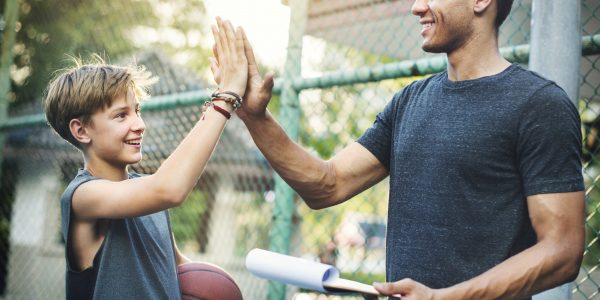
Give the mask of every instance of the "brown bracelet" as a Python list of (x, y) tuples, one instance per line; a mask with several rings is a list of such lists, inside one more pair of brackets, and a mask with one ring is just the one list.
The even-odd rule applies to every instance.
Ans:
[[(213, 107), (213, 109), (221, 114), (228, 119), (232, 118), (231, 117), (231, 114), (226, 110), (218, 106), (214, 105), (215, 104), (211, 101), (206, 101), (203, 106), (202, 109), (203, 114), (201, 119), (204, 120), (205, 118), (205, 114), (208, 107)], [(220, 99), (215, 99), (218, 100)]]
[(216, 105), (212, 104), (213, 109), (218, 112), (220, 113), (228, 119), (232, 118), (231, 117), (231, 114), (226, 110)]

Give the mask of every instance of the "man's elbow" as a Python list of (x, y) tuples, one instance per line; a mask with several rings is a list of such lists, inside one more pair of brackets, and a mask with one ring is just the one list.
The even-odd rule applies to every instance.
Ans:
[(579, 274), (579, 273), (583, 258), (583, 251), (581, 251), (569, 259), (566, 265), (566, 282), (570, 282), (575, 280)]
[(313, 210), (320, 210), (332, 206), (332, 204), (328, 203), (322, 199), (318, 199), (302, 197), (307, 206)]
[(563, 283), (574, 281), (577, 277), (579, 273), (583, 258), (583, 254), (584, 248), (582, 244), (580, 247), (571, 247), (568, 249), (563, 249), (561, 257), (561, 271), (557, 274), (563, 274)]

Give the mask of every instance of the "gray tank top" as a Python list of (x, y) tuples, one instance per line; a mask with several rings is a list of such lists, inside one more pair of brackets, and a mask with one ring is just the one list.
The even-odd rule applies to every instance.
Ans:
[[(177, 278), (175, 256), (172, 242), (168, 211), (162, 211), (144, 216), (122, 219), (111, 219), (109, 228), (101, 247), (93, 260), (93, 266), (80, 272), (73, 269), (69, 260), (69, 250), (70, 246), (69, 231), (72, 196), (77, 187), (88, 181), (101, 178), (94, 177), (87, 171), (80, 169), (77, 175), (66, 189), (61, 198), (62, 222), (62, 231), (66, 247), (66, 299), (180, 299), (180, 292)], [(129, 179), (141, 176), (138, 174), (130, 174)]]

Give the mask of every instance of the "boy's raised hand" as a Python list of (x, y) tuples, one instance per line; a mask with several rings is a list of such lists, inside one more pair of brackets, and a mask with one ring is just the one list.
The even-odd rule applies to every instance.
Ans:
[(246, 90), (246, 86), (248, 79), (248, 61), (244, 49), (244, 33), (240, 26), (235, 31), (230, 21), (225, 21), (217, 17), (217, 25), (212, 25), (212, 30), (215, 41), (215, 45), (213, 51), (217, 59), (211, 61), (211, 68), (213, 72), (220, 91), (228, 91), (233, 92), (243, 97)]
[[(272, 91), (274, 84), (272, 73), (267, 73), (263, 79), (260, 74), (252, 48), (243, 30), (241, 29), (246, 60), (248, 64), (247, 68), (248, 76), (248, 80), (243, 98), (244, 102), (241, 108), (236, 111), (240, 118), (251, 117), (261, 117), (265, 115), (267, 106), (272, 95)], [(215, 57), (209, 59), (214, 78), (219, 87), (222, 79), (222, 66), (220, 54), (216, 43), (213, 47), (213, 53)]]

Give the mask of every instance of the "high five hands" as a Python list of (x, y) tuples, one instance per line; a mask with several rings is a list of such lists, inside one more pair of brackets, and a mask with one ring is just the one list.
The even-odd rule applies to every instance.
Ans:
[[(213, 73), (219, 87), (219, 91), (223, 92), (227, 91), (232, 92), (242, 97), (244, 96), (248, 79), (248, 73), (247, 69), (248, 61), (245, 54), (244, 47), (244, 33), (240, 26), (235, 31), (230, 21), (224, 21), (217, 17), (217, 25), (212, 25), (212, 30), (215, 42), (213, 49), (214, 54), (218, 59), (217, 66), (217, 70), (213, 69)], [(211, 69), (213, 64), (211, 60)]]
[[(267, 73), (263, 79), (258, 68), (252, 47), (249, 42), (242, 28), (238, 27), (234, 34), (233, 27), (229, 21), (225, 21), (217, 17), (217, 26), (212, 25), (212, 30), (215, 41), (213, 48), (214, 57), (209, 58), (211, 70), (220, 90), (226, 89), (226, 85), (234, 81), (237, 85), (243, 76), (238, 77), (238, 73), (245, 73), (246, 75), (244, 84), (245, 90), (239, 94), (244, 100), (243, 105), (236, 112), (240, 118), (245, 119), (260, 118), (265, 116), (267, 106), (271, 98), (274, 82), (272, 73)], [(232, 45), (235, 45), (235, 51), (231, 51)], [(234, 71), (230, 68), (239, 68)], [(241, 66), (243, 60), (245, 67)], [(239, 56), (241, 52), (243, 59)]]

